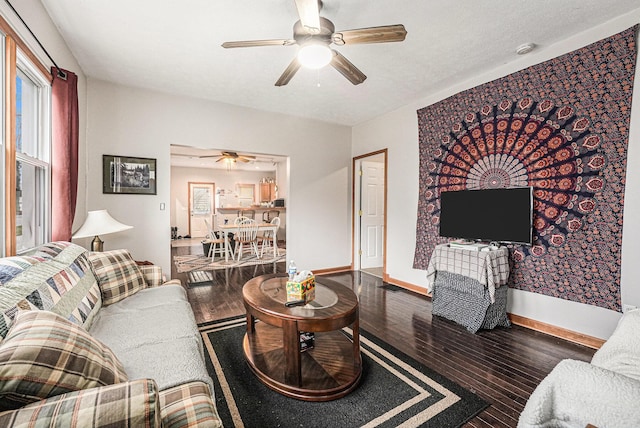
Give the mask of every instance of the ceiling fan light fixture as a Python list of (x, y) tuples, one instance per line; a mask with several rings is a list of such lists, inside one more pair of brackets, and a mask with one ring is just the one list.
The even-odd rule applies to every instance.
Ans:
[(326, 44), (311, 43), (302, 46), (299, 50), (297, 56), (298, 60), (303, 67), (313, 69), (319, 69), (329, 64), (333, 56), (331, 49)]
[(231, 171), (236, 164), (236, 159), (226, 158), (224, 160), (225, 165), (226, 163), (226, 168), (228, 172)]

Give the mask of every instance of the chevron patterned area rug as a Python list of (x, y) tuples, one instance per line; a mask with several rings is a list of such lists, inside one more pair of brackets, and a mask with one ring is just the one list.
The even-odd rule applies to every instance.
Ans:
[(281, 249), (279, 254), (276, 258), (271, 254), (265, 254), (263, 258), (258, 258), (254, 255), (244, 255), (240, 261), (230, 259), (226, 262), (224, 258), (217, 258), (212, 261), (211, 258), (203, 255), (190, 255), (174, 256), (174, 262), (177, 272), (182, 273), (186, 273), (196, 271), (202, 271), (222, 269), (234, 267), (238, 267), (281, 262), (286, 260), (286, 254), (285, 250)]
[[(207, 368), (214, 381), (216, 404), (225, 427), (371, 427), (458, 427), (468, 421), (488, 406), (486, 402), (473, 393), (409, 357), (373, 335), (360, 329), (360, 342), (363, 361), (363, 375), (359, 385), (353, 392), (340, 399), (324, 402), (309, 402), (292, 399), (273, 391), (262, 384), (251, 371), (243, 356), (243, 336), (246, 331), (246, 317), (239, 317), (199, 325), (205, 346)], [(351, 338), (349, 329), (343, 329), (344, 334)]]

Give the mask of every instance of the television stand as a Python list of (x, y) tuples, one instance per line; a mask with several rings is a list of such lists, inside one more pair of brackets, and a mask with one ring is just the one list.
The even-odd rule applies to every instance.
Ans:
[(464, 326), (468, 330), (474, 333), (482, 328), (489, 329), (499, 326), (510, 327), (506, 313), (509, 270), (508, 249), (503, 247), (486, 246), (479, 250), (466, 245), (460, 248), (450, 243), (436, 246), (432, 254), (427, 271), (427, 290), (432, 293), (432, 313), (446, 318)]

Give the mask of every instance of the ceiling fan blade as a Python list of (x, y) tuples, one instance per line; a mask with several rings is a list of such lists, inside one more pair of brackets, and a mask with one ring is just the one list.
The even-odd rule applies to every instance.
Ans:
[(237, 159), (237, 160), (242, 162), (247, 163), (251, 162), (251, 159), (249, 159), (243, 156), (239, 156)]
[(287, 84), (299, 69), (301, 66), (296, 56), (288, 66), (275, 84), (275, 86), (283, 86)]
[(223, 48), (236, 48), (249, 47), (272, 46), (287, 46), (291, 45), (296, 44), (296, 41), (292, 39), (272, 39), (270, 40), (260, 40), (240, 41), (236, 41), (224, 42), (222, 45)]
[(227, 158), (223, 156), (220, 157), (220, 158), (216, 160), (216, 162), (220, 162), (224, 160), (225, 159)]
[(321, 31), (319, 9), (319, 4), (318, 0), (295, 0), (296, 5), (302, 26), (309, 34), (317, 34)]
[(392, 42), (399, 42), (405, 40), (407, 32), (402, 24), (394, 25), (373, 27), (335, 32), (332, 37), (332, 42), (338, 45), (351, 44), (379, 43)]
[(363, 82), (367, 77), (356, 67), (348, 60), (342, 55), (338, 52), (332, 49), (334, 56), (330, 64), (353, 84), (357, 85)]

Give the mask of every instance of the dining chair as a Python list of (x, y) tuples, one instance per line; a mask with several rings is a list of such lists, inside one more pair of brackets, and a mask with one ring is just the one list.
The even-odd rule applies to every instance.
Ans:
[(238, 217), (246, 217), (251, 219), (255, 219), (255, 215), (256, 211), (254, 210), (249, 210), (243, 209), (238, 211)]
[(243, 222), (247, 220), (252, 220), (251, 218), (242, 216), (239, 216), (234, 219), (234, 225), (238, 225)]
[(270, 223), (275, 226), (274, 230), (270, 230), (266, 231), (263, 235), (259, 237), (259, 244), (261, 248), (261, 259), (264, 255), (266, 249), (267, 251), (270, 248), (274, 249), (273, 257), (276, 258), (279, 254), (277, 244), (277, 232), (279, 228), (280, 224), (280, 217), (274, 217)]
[(225, 247), (225, 239), (218, 237), (213, 229), (209, 220), (205, 219), (204, 220), (208, 233), (203, 242), (205, 244), (209, 244), (209, 251), (207, 256), (213, 260), (215, 258), (215, 254), (217, 253), (222, 256), (224, 256), (226, 250)]
[(253, 252), (257, 258), (261, 258), (258, 248), (258, 242), (257, 238), (258, 224), (252, 219), (246, 219), (239, 222), (234, 238), (236, 242), (236, 249), (237, 259), (239, 262), (244, 251), (246, 251), (245, 246), (248, 246), (248, 250)]
[(262, 215), (262, 218), (263, 222), (267, 223), (271, 222), (272, 218), (279, 217), (280, 211), (278, 210), (265, 210)]

